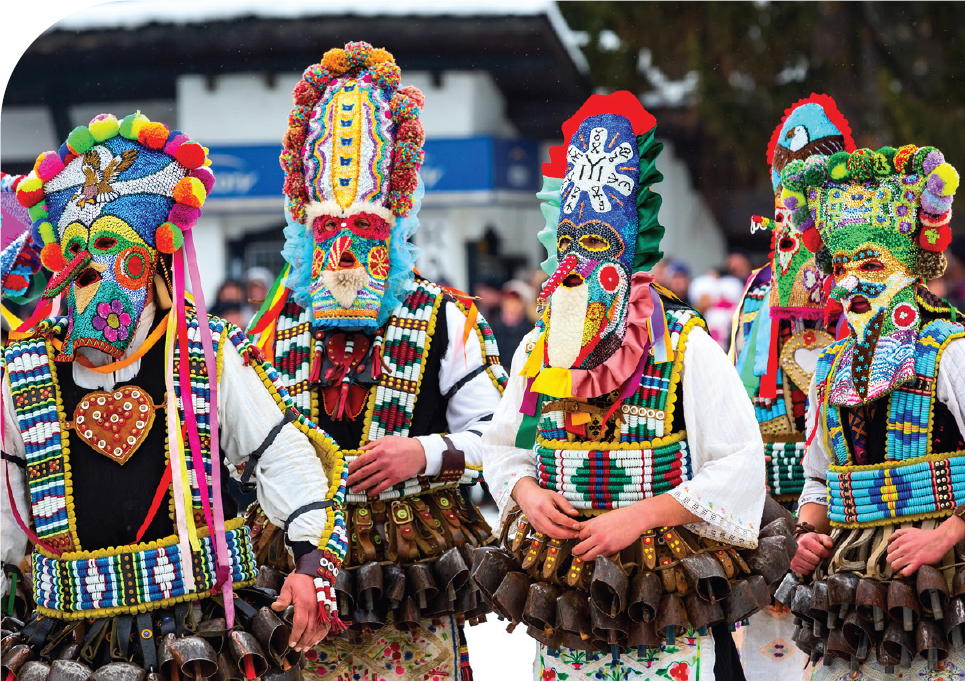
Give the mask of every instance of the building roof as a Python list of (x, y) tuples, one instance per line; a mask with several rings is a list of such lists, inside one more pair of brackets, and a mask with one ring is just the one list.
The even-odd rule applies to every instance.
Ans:
[(67, 104), (83, 102), (175, 99), (177, 76), (189, 73), (211, 76), (237, 72), (296, 73), (320, 59), (324, 51), (352, 40), (363, 40), (392, 51), (402, 70), (431, 72), (478, 70), (489, 71), (506, 98), (508, 116), (521, 135), (551, 140), (559, 135), (559, 126), (593, 91), (576, 39), (552, 2), (545, 0), (497, 0), (444, 3), (427, 0), (388, 1), (332, 0), (322, 3), (297, 0), (270, 3), (238, 0), (229, 4), (207, 0), (189, 2), (115, 2), (86, 9), (55, 24), (30, 46), (12, 73), (4, 99), (4, 105), (50, 105), (60, 137), (69, 132)]

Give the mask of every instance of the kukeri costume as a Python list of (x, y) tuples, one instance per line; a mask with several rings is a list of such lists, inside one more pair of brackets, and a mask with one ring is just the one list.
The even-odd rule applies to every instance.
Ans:
[[(288, 649), (288, 627), (268, 607), (276, 594), (261, 587), (249, 534), (225, 488), (228, 475), (250, 477), (268, 517), (287, 527), (292, 545), (306, 548), (299, 565), (315, 578), (322, 620), (336, 616), (331, 589), (346, 543), (340, 512), (345, 467), (333, 442), (295, 411), (276, 371), (263, 361), (242, 330), (205, 314), (191, 232), (215, 179), (206, 166), (206, 150), (183, 134), (135, 113), (120, 121), (107, 113), (74, 130), (59, 151), (44, 153), (15, 192), (34, 222), (28, 239), (42, 247), (40, 260), (53, 273), (37, 316), (60, 310), (60, 297), (66, 296), (66, 315), (23, 324), (5, 348), (3, 394), (4, 455), (3, 560), (16, 565), (24, 554), (28, 535), (32, 541), (31, 575), (36, 611), (4, 641), (3, 673), (26, 679), (86, 679), (93, 669), (105, 679), (142, 679), (145, 671), (161, 679), (210, 677), (251, 678), (274, 671), (297, 678), (299, 655)], [(185, 296), (185, 272), (192, 278), (196, 299)]]
[[(767, 154), (775, 196), (774, 218), (752, 217), (751, 231), (766, 230), (772, 234), (771, 262), (753, 274), (745, 287), (745, 294), (735, 318), (733, 347), (737, 370), (753, 403), (764, 442), (767, 479), (771, 497), (792, 509), (804, 487), (804, 422), (807, 393), (819, 351), (834, 341), (838, 307), (831, 320), (825, 310), (825, 274), (818, 269), (813, 255), (789, 221), (789, 213), (781, 201), (781, 172), (789, 162), (819, 153), (830, 155), (839, 151), (855, 151), (850, 128), (831, 97), (813, 94), (788, 108), (772, 135)], [(801, 679), (807, 657), (792, 645), (793, 625), (788, 611), (778, 603), (775, 608), (764, 609), (751, 619), (751, 627), (745, 634), (742, 662), (749, 677), (764, 679)]]
[[(492, 332), (470, 301), (414, 274), (416, 250), (409, 240), (418, 226), (417, 214), (423, 191), (418, 173), (423, 157), (424, 132), (418, 118), (425, 99), (416, 88), (400, 86), (400, 72), (389, 53), (360, 42), (326, 52), (320, 63), (309, 67), (293, 92), (294, 104), (282, 152), (288, 220), (284, 257), (288, 263), (251, 328), (266, 356), (273, 359), (298, 409), (313, 418), (337, 441), (349, 463), (362, 454), (359, 448), (389, 435), (420, 439), (428, 462), (424, 474), (399, 483), (371, 500), (365, 493), (348, 493), (345, 518), (351, 547), (337, 586), (340, 609), (352, 626), (345, 634), (328, 636), (309, 656), (309, 673), (322, 678), (351, 674), (398, 679), (446, 678), (465, 679), (470, 676), (462, 624), (487, 612), (468, 581), (472, 547), (491, 542), (491, 531), (464, 492), (482, 473), (481, 434), (498, 402), (505, 379)], [(271, 558), (277, 533), (253, 513), (259, 553)]]
[[(713, 676), (715, 656), (711, 626), (739, 621), (770, 602), (768, 584), (781, 578), (789, 563), (792, 524), (778, 505), (774, 516), (761, 512), (765, 502), (761, 436), (734, 369), (693, 310), (653, 283), (647, 271), (660, 258), (659, 243), (664, 231), (656, 220), (661, 201), (651, 186), (662, 179), (654, 160), (663, 146), (655, 141), (655, 121), (629, 92), (593, 97), (563, 126), (564, 147), (553, 147), (540, 194), (547, 227), (539, 234), (551, 257), (543, 266), (551, 276), (541, 295), (546, 310), (533, 333), (516, 349), (507, 390), (485, 438), (488, 452), (485, 474), (502, 513), (502, 548), (481, 549), (472, 576), (498, 612), (541, 642), (535, 675), (641, 677), (666, 674), (676, 679)], [(543, 488), (559, 492), (586, 518), (666, 492), (703, 521), (685, 527), (655, 528), (617, 554), (585, 563), (570, 552), (578, 540), (555, 541), (533, 530), (509, 497), (520, 478), (529, 476)], [(766, 524), (769, 537), (758, 544), (759, 523)]]
[(932, 528), (962, 501), (959, 468), (962, 464), (963, 386), (960, 378), (965, 362), (964, 326), (957, 320), (959, 313), (924, 288), (924, 280), (940, 276), (945, 264), (943, 253), (950, 240), (951, 203), (960, 179), (936, 148), (909, 146), (821, 155), (790, 163), (783, 171), (783, 201), (805, 244), (816, 253), (818, 265), (835, 276), (830, 296), (843, 304), (850, 334), (826, 348), (819, 359), (809, 394), (807, 421), (809, 440), (804, 466), (808, 480), (799, 502), (826, 504), (834, 543), (831, 558), (819, 563), (809, 583), (799, 585), (792, 574), (777, 593), (802, 621), (796, 641), (816, 659), (823, 654), (825, 663), (815, 668), (815, 678), (840, 679), (854, 672), (880, 678), (926, 674), (943, 666), (943, 677), (960, 677), (965, 659), (960, 631), (965, 618), (965, 571), (954, 566), (962, 559), (952, 551), (936, 566), (923, 566), (908, 580), (893, 573), (886, 556), (888, 538), (902, 527)]

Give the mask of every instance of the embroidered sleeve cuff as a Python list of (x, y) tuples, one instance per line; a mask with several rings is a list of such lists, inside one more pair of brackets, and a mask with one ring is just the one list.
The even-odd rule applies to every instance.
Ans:
[(700, 535), (707, 538), (750, 549), (756, 548), (759, 529), (755, 526), (736, 521), (732, 518), (723, 516), (691, 496), (683, 486), (678, 486), (669, 493), (686, 509), (703, 520), (699, 523), (687, 524), (687, 528)]
[[(295, 573), (316, 577), (323, 554), (323, 550), (315, 548), (311, 548), (309, 544), (309, 551), (299, 555), (293, 546), (296, 553), (295, 561), (296, 565)], [(303, 544), (307, 545), (310, 543), (294, 543), (299, 545)]]
[(819, 504), (826, 507), (828, 504), (828, 494), (827, 485), (825, 482), (813, 479), (809, 479), (805, 481), (798, 503), (799, 508), (806, 504), (813, 503)]
[(446, 445), (442, 437), (437, 434), (416, 437), (424, 447), (426, 462), (426, 467), (423, 475), (430, 478), (434, 478), (440, 473), (442, 461), (442, 454), (446, 449)]

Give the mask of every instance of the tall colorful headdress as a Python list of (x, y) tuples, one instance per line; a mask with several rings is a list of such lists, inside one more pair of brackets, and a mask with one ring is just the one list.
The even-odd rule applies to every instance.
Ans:
[[(293, 92), (294, 108), (291, 112), (280, 161), (286, 177), (284, 191), (288, 199), (289, 226), (286, 230), (287, 243), (283, 254), (290, 266), (282, 278), (300, 305), (313, 307), (315, 323), (382, 325), (398, 302), (397, 296), (412, 273), (416, 251), (407, 243), (418, 224), (415, 217), (422, 192), (418, 175), (424, 156), (422, 148), (425, 137), (419, 116), (425, 98), (415, 87), (400, 87), (400, 70), (389, 53), (360, 41), (326, 52), (320, 63), (308, 67)], [(370, 278), (359, 282), (359, 294), (346, 297), (331, 293), (355, 281), (346, 272), (363, 268)], [(352, 217), (366, 215), (364, 230), (353, 229)]]
[(874, 241), (885, 246), (918, 277), (928, 279), (940, 276), (945, 268), (944, 251), (951, 242), (951, 204), (959, 183), (959, 175), (937, 148), (907, 145), (900, 148), (884, 147), (877, 151), (859, 149), (851, 153), (844, 151), (829, 156), (819, 155), (789, 163), (782, 174), (782, 200), (805, 244), (818, 255), (818, 264), (827, 272), (831, 271), (833, 254), (839, 249), (850, 249), (862, 241)]
[[(180, 396), (193, 394), (188, 362), (179, 362), (175, 377), (174, 348), (179, 345), (182, 359), (189, 356), (185, 282), (190, 275), (199, 333), (208, 377), (219, 376), (191, 231), (201, 215), (201, 208), (214, 183), (205, 148), (182, 133), (152, 121), (138, 112), (121, 119), (102, 113), (85, 126), (76, 127), (59, 150), (40, 154), (31, 173), (16, 186), (17, 198), (30, 213), (32, 240), (42, 244), (41, 261), (54, 274), (43, 295), (47, 300), (17, 332), (24, 332), (51, 309), (50, 301), (68, 290), (68, 329), (58, 361), (72, 360), (78, 345), (93, 346), (119, 358), (129, 343), (162, 253), (171, 256), (173, 279), (173, 309), (166, 320), (166, 384), (168, 427), (176, 519), (183, 557), (200, 548), (191, 503), (191, 487), (185, 462), (193, 458), (197, 474), (203, 455), (193, 400), (183, 401), (185, 429), (181, 428), (175, 385), (180, 384)], [(208, 487), (211, 496), (202, 496), (205, 519), (214, 539), (218, 587), (224, 592), (227, 618), (233, 620), (229, 558), (221, 494), (220, 466), (213, 466)], [(218, 410), (208, 414), (210, 452), (219, 453)], [(209, 404), (218, 405), (217, 380), (208, 382)]]
[(815, 319), (823, 316), (823, 275), (814, 262), (814, 257), (788, 219), (788, 212), (781, 201), (781, 173), (788, 164), (795, 160), (804, 160), (815, 154), (829, 155), (842, 151), (852, 152), (856, 149), (848, 122), (840, 112), (832, 98), (826, 95), (813, 93), (810, 97), (798, 101), (786, 110), (781, 122), (772, 133), (767, 152), (767, 160), (771, 167), (770, 177), (775, 194), (774, 218), (752, 217), (751, 232), (762, 229), (772, 232), (770, 315), (775, 318), (788, 317)]

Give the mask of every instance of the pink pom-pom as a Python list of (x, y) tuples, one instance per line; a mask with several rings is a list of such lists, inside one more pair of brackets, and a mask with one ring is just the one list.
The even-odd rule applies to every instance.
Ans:
[(320, 96), (319, 92), (311, 83), (306, 80), (301, 80), (295, 87), (292, 94), (294, 104), (297, 106), (313, 106), (318, 100)]
[(207, 194), (209, 196), (215, 184), (215, 177), (212, 171), (206, 167), (200, 167), (193, 170), (189, 173), (189, 176), (198, 179), (203, 185)]
[(180, 227), (182, 231), (188, 231), (194, 227), (202, 213), (200, 209), (179, 203), (176, 203), (169, 213), (168, 221)]
[(36, 174), (41, 180), (45, 182), (51, 179), (64, 169), (64, 164), (59, 155), (55, 152), (45, 152), (38, 158), (34, 168)]
[(167, 154), (176, 157), (177, 150), (186, 142), (190, 141), (189, 137), (183, 133), (179, 133), (167, 142), (162, 150)]

